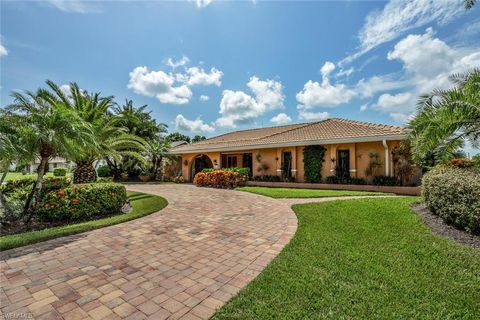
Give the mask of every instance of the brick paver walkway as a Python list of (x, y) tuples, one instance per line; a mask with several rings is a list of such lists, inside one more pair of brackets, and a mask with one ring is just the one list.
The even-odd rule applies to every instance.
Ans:
[(8, 317), (43, 319), (177, 319), (206, 319), (257, 275), (288, 242), (295, 232), (297, 220), (288, 203), (249, 193), (172, 184), (168, 185), (130, 185), (129, 190), (140, 191), (161, 195), (169, 200), (168, 207), (159, 212), (137, 220), (80, 234), (66, 237), (3, 252), (0, 257), (1, 277), (0, 299), (3, 316)]

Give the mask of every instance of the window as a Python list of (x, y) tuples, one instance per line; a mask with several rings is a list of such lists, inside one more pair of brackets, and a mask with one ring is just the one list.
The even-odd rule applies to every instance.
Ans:
[(237, 155), (222, 155), (222, 167), (230, 168), (233, 167), (237, 167)]

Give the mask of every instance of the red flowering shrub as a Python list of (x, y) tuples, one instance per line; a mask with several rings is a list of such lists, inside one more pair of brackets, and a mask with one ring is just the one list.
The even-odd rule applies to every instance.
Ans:
[(126, 190), (122, 184), (106, 183), (99, 184), (94, 183), (90, 184), (82, 184), (74, 185), (58, 190), (48, 192), (42, 199), (39, 205), (37, 212), (39, 218), (46, 221), (62, 221), (85, 220), (97, 216), (116, 214), (120, 212), (127, 199)]
[(225, 170), (212, 170), (214, 171), (202, 172), (196, 173), (193, 183), (198, 186), (210, 187), (219, 188), (233, 188), (244, 185), (247, 179), (247, 175), (243, 175), (238, 172)]
[(454, 159), (450, 161), (447, 163), (447, 167), (452, 168), (469, 168), (475, 166), (475, 162), (473, 160), (458, 158), (460, 159)]

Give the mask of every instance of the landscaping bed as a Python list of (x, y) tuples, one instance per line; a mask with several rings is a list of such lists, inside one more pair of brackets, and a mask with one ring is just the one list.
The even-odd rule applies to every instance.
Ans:
[(162, 209), (168, 204), (167, 200), (161, 197), (153, 195), (135, 192), (127, 192), (128, 200), (132, 208), (131, 212), (118, 214), (105, 217), (95, 216), (90, 221), (82, 222), (74, 222), (60, 226), (51, 226), (45, 229), (4, 236), (0, 237), (0, 251), (23, 246), (29, 244), (69, 235), (75, 234), (116, 224), (139, 218), (158, 211)]
[(324, 190), (306, 189), (284, 188), (258, 187), (240, 187), (235, 190), (254, 193), (274, 198), (317, 198), (326, 197), (349, 196), (376, 196), (387, 195), (387, 193), (375, 192), (352, 191), (344, 190)]
[(369, 319), (373, 318), (476, 319), (480, 311), (479, 289), (480, 285), (480, 250), (455, 243), (430, 231), (409, 207), (419, 199), (404, 197), (348, 200), (294, 205), (299, 222), (297, 231), (293, 239), (265, 270), (242, 291), (215, 314), (214, 319), (272, 319), (280, 317), (287, 319)]

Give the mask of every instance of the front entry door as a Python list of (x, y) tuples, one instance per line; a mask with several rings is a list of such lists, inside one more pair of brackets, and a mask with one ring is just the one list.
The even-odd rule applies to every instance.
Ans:
[(350, 175), (350, 169), (349, 165), (350, 161), (350, 155), (349, 150), (339, 150), (338, 153), (337, 160), (337, 176), (342, 177), (349, 177)]
[(253, 168), (252, 153), (245, 153), (243, 154), (242, 167), (244, 168), (248, 168), (249, 170), (249, 174), (248, 172), (249, 177), (252, 177), (253, 172)]

